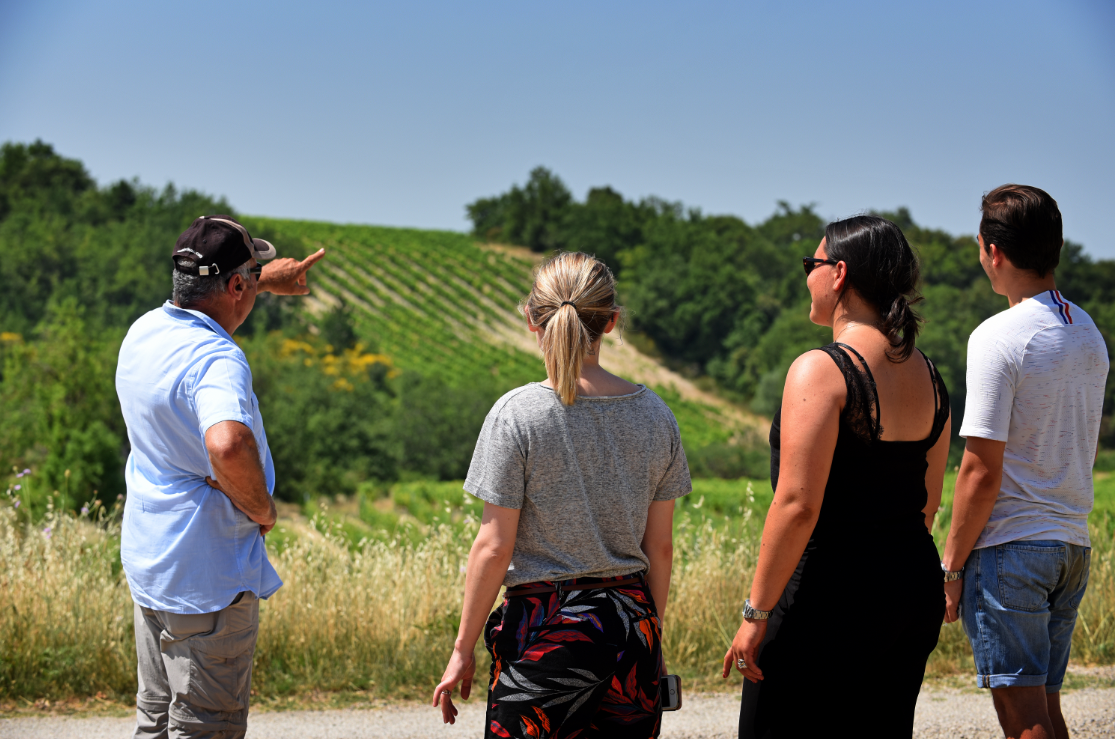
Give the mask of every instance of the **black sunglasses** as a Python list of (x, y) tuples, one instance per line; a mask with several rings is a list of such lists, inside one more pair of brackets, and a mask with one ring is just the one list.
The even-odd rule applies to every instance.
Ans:
[(803, 257), (803, 266), (805, 273), (807, 276), (818, 266), (823, 264), (834, 265), (840, 263), (836, 260), (830, 259), (823, 259), (812, 257)]
[(258, 278), (261, 276), (263, 269), (263, 265), (256, 265), (258, 266), (248, 268), (249, 274), (254, 275)]

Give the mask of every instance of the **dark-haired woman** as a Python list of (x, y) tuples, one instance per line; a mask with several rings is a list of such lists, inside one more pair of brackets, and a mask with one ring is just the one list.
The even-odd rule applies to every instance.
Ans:
[[(468, 559), (461, 623), (452, 656), (432, 699), (450, 724), (457, 713), (450, 696), (459, 683), (463, 699), (469, 696), (475, 666), (474, 647), (482, 632), (492, 658), (485, 729), (486, 737), (597, 737), (642, 739), (658, 736), (660, 727), (661, 624), (671, 581), (673, 501), (692, 490), (677, 423), (667, 405), (650, 390), (610, 374), (599, 365), (600, 343), (619, 318), (614, 279), (606, 265), (583, 253), (565, 253), (541, 265), (524, 308), (529, 329), (536, 334), (545, 359), (548, 380), (514, 389), (497, 402), (484, 421), (464, 488), (485, 502), (482, 522)], [(490, 612), (502, 583), (508, 587), (502, 606)]]
[(941, 569), (930, 530), (940, 501), (950, 434), (949, 402), (945, 386), (931, 361), (913, 346), (920, 319), (911, 309), (919, 276), (918, 261), (896, 225), (878, 217), (861, 216), (830, 224), (814, 256), (804, 259), (812, 322), (833, 328), (833, 343), (800, 356), (789, 369), (782, 404), (771, 427), (773, 501), (765, 523), (760, 553), (743, 621), (724, 660), (723, 676), (735, 668), (745, 675), (740, 718), (740, 738), (826, 736), (844, 732), (868, 738), (912, 735), (914, 710), (928, 657), (937, 642), (945, 607)]

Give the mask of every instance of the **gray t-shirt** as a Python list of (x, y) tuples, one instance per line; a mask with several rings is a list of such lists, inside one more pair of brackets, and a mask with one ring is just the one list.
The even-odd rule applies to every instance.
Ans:
[(573, 406), (564, 406), (553, 390), (535, 382), (508, 392), (491, 408), (480, 434), (464, 486), (465, 490), (493, 505), (521, 510), (512, 561), (504, 581), (508, 587), (541, 580), (561, 580), (578, 577), (611, 577), (647, 570), (650, 563), (640, 547), (651, 502), (672, 500), (692, 492), (691, 479), (676, 420), (667, 405), (647, 387), (625, 396), (579, 397)]

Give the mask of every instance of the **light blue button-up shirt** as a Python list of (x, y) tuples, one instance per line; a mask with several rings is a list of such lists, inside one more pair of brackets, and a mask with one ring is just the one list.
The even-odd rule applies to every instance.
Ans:
[(198, 311), (179, 309), (169, 302), (139, 318), (130, 329), (120, 349), (116, 385), (131, 447), (125, 473), (128, 494), (122, 524), (121, 559), (134, 601), (145, 608), (183, 614), (209, 613), (227, 607), (242, 590), (266, 599), (283, 584), (268, 559), (259, 526), (236, 508), (225, 494), (207, 485), (204, 478), (213, 474), (204, 440), (206, 429), (223, 421), (237, 421), (251, 429), (258, 445), (269, 494), (274, 492), (275, 474), (247, 360), (241, 349), (217, 322)]

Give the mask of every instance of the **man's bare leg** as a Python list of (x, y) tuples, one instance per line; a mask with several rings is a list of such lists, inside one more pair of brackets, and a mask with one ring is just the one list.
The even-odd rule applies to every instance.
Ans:
[(1070, 735), (1067, 726), (1066, 722), (1061, 711), (1059, 691), (1052, 693), (1047, 693), (1046, 696), (1048, 712), (1056, 739), (1069, 739)]
[[(1019, 687), (993, 688), (991, 692), (1000, 723), (1007, 739), (1054, 739), (1062, 734), (1055, 734), (1044, 686), (1034, 687)], [(1057, 698), (1057, 715), (1060, 716), (1059, 703), (1059, 694), (1048, 694)], [(1067, 728), (1063, 736), (1067, 738)]]

